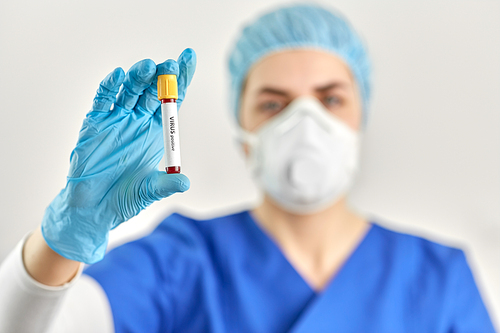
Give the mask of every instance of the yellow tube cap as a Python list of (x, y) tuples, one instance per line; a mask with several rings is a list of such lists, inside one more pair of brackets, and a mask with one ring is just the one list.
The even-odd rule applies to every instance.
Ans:
[(167, 74), (165, 75), (159, 75), (157, 83), (158, 99), (160, 100), (165, 99), (178, 99), (178, 91), (176, 75)]

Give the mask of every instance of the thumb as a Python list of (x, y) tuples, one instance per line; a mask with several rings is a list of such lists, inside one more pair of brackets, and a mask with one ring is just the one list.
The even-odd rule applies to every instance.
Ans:
[(178, 192), (183, 192), (189, 189), (190, 185), (190, 181), (185, 175), (181, 174), (168, 174), (165, 172), (160, 171), (156, 171), (151, 179), (150, 186), (151, 186), (150, 193), (152, 194), (153, 200), (159, 200), (166, 197)]
[(182, 53), (177, 60), (179, 68), (178, 83), (178, 95), (177, 104), (179, 109), (185, 98), (187, 88), (190, 84), (192, 80), (196, 67), (197, 59), (195, 51), (193, 49), (187, 48)]

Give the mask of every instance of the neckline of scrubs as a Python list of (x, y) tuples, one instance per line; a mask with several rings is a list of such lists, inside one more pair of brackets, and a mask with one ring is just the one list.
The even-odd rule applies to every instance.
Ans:
[(297, 278), (301, 281), (302, 284), (316, 296), (323, 294), (333, 285), (334, 285), (337, 278), (346, 268), (350, 262), (355, 261), (357, 257), (361, 256), (363, 251), (368, 246), (366, 245), (374, 232), (376, 225), (372, 222), (368, 222), (369, 226), (362, 237), (359, 240), (357, 244), (346, 258), (339, 268), (321, 290), (316, 290), (308, 283), (287, 258), (275, 240), (265, 230), (260, 227), (258, 223), (252, 215), (250, 211), (246, 211), (246, 214), (250, 223), (251, 227), (255, 229), (257, 235), (259, 235), (264, 243), (268, 243), (270, 247), (275, 250)]
[(276, 243), (257, 223), (248, 211), (247, 214), (249, 223), (263, 244), (268, 244), (269, 248), (276, 252), (291, 273), (300, 285), (299, 289), (308, 290), (311, 295), (303, 305), (302, 309), (290, 324), (286, 331), (295, 333), (322, 332), (330, 332), (332, 327), (346, 327), (338, 331), (348, 331), (352, 321), (356, 319), (354, 310), (366, 304), (365, 295), (369, 295), (373, 287), (373, 275), (380, 269), (378, 260), (380, 254), (378, 250), (382, 240), (380, 234), (381, 228), (373, 222), (369, 222), (369, 227), (354, 249), (330, 280), (321, 291), (315, 291), (302, 277), (288, 260)]

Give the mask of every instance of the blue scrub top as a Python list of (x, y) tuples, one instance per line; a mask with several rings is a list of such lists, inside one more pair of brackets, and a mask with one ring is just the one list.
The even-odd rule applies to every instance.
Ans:
[(315, 292), (294, 269), (271, 238), (260, 229), (249, 213), (245, 212), (203, 221), (176, 214), (169, 216), (148, 236), (110, 251), (102, 261), (89, 267), (85, 272), (100, 283), (108, 297), (113, 315), (115, 332), (259, 332), (292, 332), (296, 333), (315, 332), (419, 332), (495, 332), (462, 251), (434, 243), (418, 237), (395, 232), (374, 224), (334, 278), (321, 292)]

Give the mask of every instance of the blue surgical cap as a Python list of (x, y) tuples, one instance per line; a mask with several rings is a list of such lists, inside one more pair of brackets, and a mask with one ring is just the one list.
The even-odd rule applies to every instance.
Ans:
[(237, 120), (239, 119), (240, 96), (243, 84), (252, 65), (264, 57), (272, 53), (293, 49), (317, 49), (330, 52), (343, 60), (349, 67), (355, 79), (361, 94), (363, 109), (363, 120), (366, 121), (367, 108), (370, 95), (370, 62), (365, 48), (360, 38), (348, 21), (338, 13), (330, 11), (316, 5), (296, 5), (278, 9), (262, 16), (252, 23), (244, 27), (239, 38), (233, 48), (229, 58), (229, 68), (231, 83), (231, 89), (230, 94), (232, 107)]

